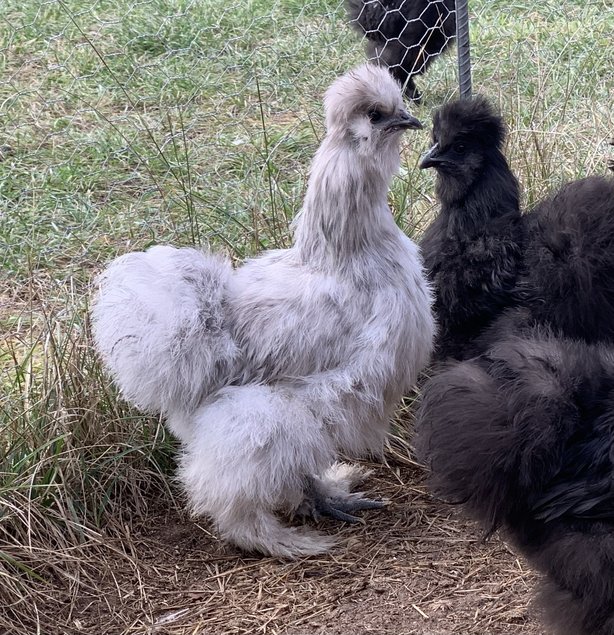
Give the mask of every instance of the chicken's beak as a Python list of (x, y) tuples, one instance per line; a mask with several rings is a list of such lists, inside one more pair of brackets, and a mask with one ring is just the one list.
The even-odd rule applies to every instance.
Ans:
[(418, 119), (412, 116), (406, 110), (401, 110), (386, 121), (385, 128), (386, 130), (395, 128), (404, 129), (423, 129), (423, 124)]
[(438, 143), (436, 143), (422, 156), (418, 164), (419, 169), (424, 169), (432, 167), (438, 167), (442, 162), (438, 155), (439, 147)]

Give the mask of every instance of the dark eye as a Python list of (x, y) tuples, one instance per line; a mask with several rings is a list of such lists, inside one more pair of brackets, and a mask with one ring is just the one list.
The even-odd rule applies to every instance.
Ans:
[(462, 143), (455, 143), (453, 147), (454, 151), (459, 154), (464, 154), (466, 151), (466, 145)]
[(378, 123), (383, 118), (383, 114), (377, 109), (372, 109), (368, 114), (369, 120), (370, 118), (371, 123)]

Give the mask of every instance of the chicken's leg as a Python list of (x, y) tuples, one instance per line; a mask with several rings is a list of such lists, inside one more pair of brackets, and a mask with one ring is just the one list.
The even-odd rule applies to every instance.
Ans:
[(350, 492), (351, 487), (364, 479), (371, 472), (360, 467), (337, 463), (330, 468), (322, 477), (309, 477), (306, 484), (305, 497), (295, 512), (296, 515), (313, 518), (319, 520), (325, 516), (344, 522), (353, 523), (365, 523), (363, 519), (354, 515), (353, 512), (369, 509), (380, 509), (388, 504), (388, 500), (376, 500), (365, 497), (363, 492)]
[(315, 520), (319, 520), (321, 517), (326, 516), (344, 522), (353, 523), (365, 523), (363, 519), (349, 513), (367, 509), (379, 509), (386, 505), (385, 501), (371, 499), (364, 497), (361, 493), (347, 494), (345, 498), (337, 497), (329, 497), (316, 491), (310, 500), (306, 499), (302, 504), (307, 506), (311, 503), (311, 509), (307, 511)]

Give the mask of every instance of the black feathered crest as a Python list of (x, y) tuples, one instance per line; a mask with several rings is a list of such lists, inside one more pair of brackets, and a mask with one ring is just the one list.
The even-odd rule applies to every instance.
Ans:
[(467, 137), (485, 147), (493, 147), (501, 150), (506, 139), (506, 128), (503, 119), (499, 113), (487, 98), (477, 95), (470, 99), (454, 101), (441, 107), (433, 116), (433, 129), (434, 141), (439, 143), (443, 146), (457, 141), (462, 138)]

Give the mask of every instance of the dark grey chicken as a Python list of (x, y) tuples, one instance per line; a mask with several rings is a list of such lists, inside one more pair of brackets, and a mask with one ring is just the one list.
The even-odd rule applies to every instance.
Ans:
[(519, 216), (517, 183), (502, 154), (503, 130), (501, 120), (483, 97), (447, 105), (434, 116), (434, 144), (421, 165), (438, 169), (437, 190), (443, 210), (427, 231), (422, 244), (426, 265), (435, 286), (437, 315), (441, 326), (438, 355), (449, 360), (424, 386), (417, 416), (416, 448), (430, 469), (430, 484), (435, 493), (457, 503), (490, 532), (501, 527), (546, 579), (541, 595), (546, 613), (559, 635), (614, 635), (614, 342), (614, 180), (594, 176), (565, 185), (524, 216)]
[(414, 82), (413, 76), (423, 74), (434, 60), (450, 46), (455, 36), (456, 28), (455, 0), (346, 0), (346, 6), (350, 22), (360, 34), (365, 36), (367, 43), (367, 55), (370, 60), (374, 60), (388, 67), (393, 76), (402, 84), (409, 99), (419, 100), (421, 96)]
[(430, 467), (430, 486), (436, 494), (463, 506), (464, 511), (482, 523), (489, 533), (500, 527), (536, 568), (547, 576), (540, 593), (545, 613), (558, 635), (614, 635), (614, 350), (608, 345), (591, 345), (554, 336), (548, 329), (538, 327), (496, 342), (485, 354), (465, 362), (453, 362), (425, 385), (417, 419), (417, 453)]

